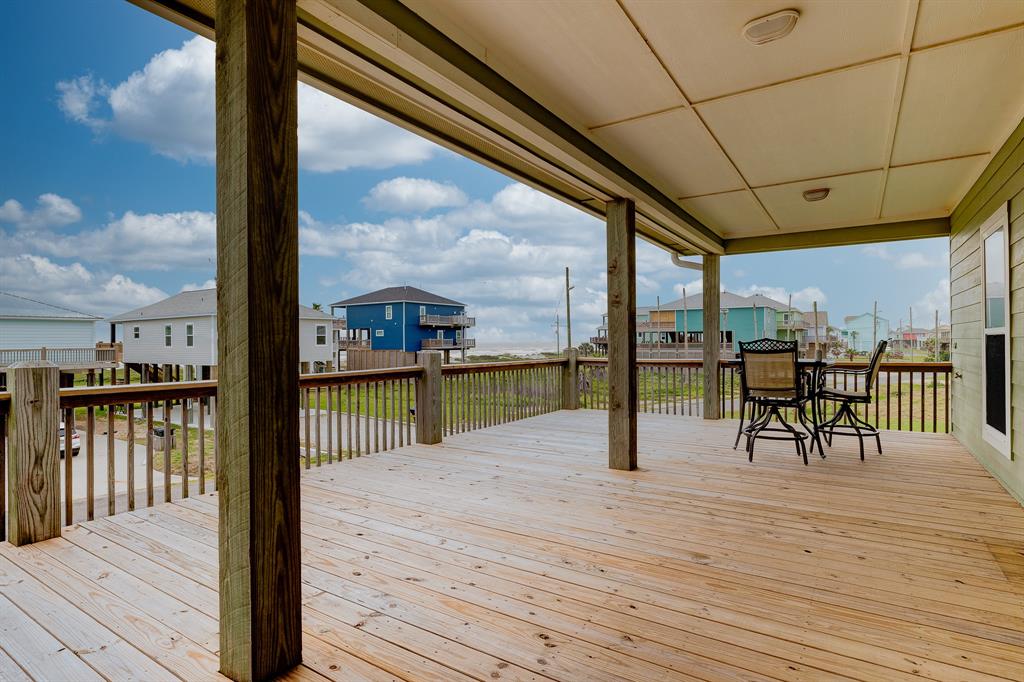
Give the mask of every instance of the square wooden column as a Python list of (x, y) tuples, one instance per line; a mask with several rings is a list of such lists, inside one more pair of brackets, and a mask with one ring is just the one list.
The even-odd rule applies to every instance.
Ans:
[(609, 468), (632, 471), (637, 465), (637, 412), (638, 396), (636, 372), (636, 308), (635, 205), (631, 199), (619, 199), (607, 203), (607, 272), (608, 312)]
[(703, 358), (704, 394), (703, 415), (705, 419), (721, 419), (721, 412), (719, 382), (720, 340), (720, 257), (716, 255), (704, 255), (703, 260)]
[(301, 662), (301, 596), (299, 468), (297, 149), (297, 54), (295, 0), (236, 0), (216, 3), (217, 263), (219, 389), (217, 400), (219, 421), (216, 433), (219, 497), (220, 656), (222, 673), (235, 680), (261, 680), (281, 673)]

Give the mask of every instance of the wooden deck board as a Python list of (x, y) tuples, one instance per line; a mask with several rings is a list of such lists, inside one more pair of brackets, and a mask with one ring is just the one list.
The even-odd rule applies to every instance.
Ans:
[[(638, 471), (607, 470), (605, 412), (559, 412), (447, 438), (441, 446), (415, 445), (302, 473), (304, 662), (289, 679), (521, 680), (909, 680), (1020, 679), (1024, 662), (1024, 511), (949, 435), (884, 433), (885, 454), (859, 461), (853, 439), (841, 440), (807, 468), (785, 443), (758, 444), (753, 465), (731, 447), (735, 424), (664, 415), (641, 415)], [(20, 548), (0, 544), (0, 678), (217, 678), (217, 499), (208, 494), (66, 528), (62, 538)]]

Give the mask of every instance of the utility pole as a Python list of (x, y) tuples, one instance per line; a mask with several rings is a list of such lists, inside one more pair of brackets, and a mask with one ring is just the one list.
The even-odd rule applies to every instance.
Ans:
[(817, 357), (821, 350), (819, 335), (819, 323), (817, 302), (816, 299), (813, 303), (814, 331), (815, 351)]
[(684, 286), (682, 292), (683, 296), (684, 324), (684, 358), (689, 360), (688, 355), (688, 306), (686, 298), (686, 290)]
[(878, 319), (877, 308), (877, 300), (875, 300), (873, 310), (873, 329), (872, 350), (877, 346), (877, 323)]
[(939, 326), (939, 313), (936, 308), (934, 318), (934, 342), (933, 361), (938, 362), (940, 359)]
[(914, 332), (912, 306), (908, 309), (909, 311), (909, 320), (910, 338), (912, 353), (911, 361), (916, 360), (916, 354), (915, 350), (916, 342), (916, 336)]
[(560, 322), (559, 317), (557, 312), (555, 319), (554, 326), (556, 337), (556, 354), (561, 354), (560, 335)]
[(568, 266), (565, 267), (565, 286), (566, 308), (567, 345), (567, 348), (572, 348), (571, 325), (571, 316), (570, 293), (574, 288), (574, 286), (570, 286), (570, 271)]
[(657, 335), (657, 342), (656, 346), (658, 359), (661, 359), (661, 318), (660, 295), (656, 297), (656, 303), (658, 315), (657, 316), (657, 322), (655, 328), (655, 332)]

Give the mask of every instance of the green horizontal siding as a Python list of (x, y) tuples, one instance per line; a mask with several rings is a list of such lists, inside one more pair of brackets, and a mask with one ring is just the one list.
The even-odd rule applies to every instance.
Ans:
[[(1024, 359), (1024, 121), (1022, 121), (954, 211), (950, 240), (950, 273), (953, 371), (960, 376), (952, 383), (951, 406), (952, 432), (999, 481), (1019, 500), (1024, 501)], [(982, 374), (982, 279), (979, 229), (982, 223), (1009, 200), (1010, 232), (1009, 236), (1011, 275), (1010, 281), (1011, 343), (1011, 461), (988, 445), (981, 436)]]

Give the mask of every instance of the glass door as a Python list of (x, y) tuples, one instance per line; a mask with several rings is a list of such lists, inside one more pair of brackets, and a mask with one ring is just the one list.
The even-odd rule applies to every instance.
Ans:
[(1008, 295), (1009, 271), (1008, 248), (1008, 208), (1005, 204), (982, 226), (983, 296), (983, 313), (984, 335), (982, 351), (982, 389), (983, 411), (982, 435), (986, 441), (1005, 455), (1010, 458), (1010, 349), (1009, 328), (1010, 320)]

